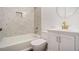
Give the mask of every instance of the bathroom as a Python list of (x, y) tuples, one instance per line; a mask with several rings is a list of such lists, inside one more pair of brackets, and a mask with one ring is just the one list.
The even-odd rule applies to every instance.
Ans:
[[(79, 8), (77, 7), (0, 7), (0, 51), (43, 51), (41, 50), (46, 51), (79, 51), (79, 36), (78, 38), (79, 32), (79, 24), (78, 26), (79, 22)], [(36, 46), (32, 45), (35, 44)], [(60, 42), (63, 41), (63, 43)], [(56, 42), (55, 40), (56, 38)], [(58, 37), (55, 37), (56, 36)]]

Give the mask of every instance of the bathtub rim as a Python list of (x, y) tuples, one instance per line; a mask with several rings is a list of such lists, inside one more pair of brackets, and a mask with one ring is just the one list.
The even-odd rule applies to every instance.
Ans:
[(29, 39), (25, 41), (21, 41), (16, 43), (9, 44), (0, 46), (0, 48), (5, 48), (11, 46), (18, 44), (19, 44), (27, 42), (25, 43), (30, 42), (35, 39), (37, 38), (32, 38), (34, 39)]

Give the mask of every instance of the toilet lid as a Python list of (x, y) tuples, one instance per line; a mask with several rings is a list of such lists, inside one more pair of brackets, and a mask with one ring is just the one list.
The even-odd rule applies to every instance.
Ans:
[(32, 45), (40, 45), (47, 42), (45, 41), (47, 40), (42, 39), (38, 39), (31, 42)]

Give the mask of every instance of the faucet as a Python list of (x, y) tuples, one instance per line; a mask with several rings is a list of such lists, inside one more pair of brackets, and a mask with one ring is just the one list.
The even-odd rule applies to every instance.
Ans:
[(66, 21), (63, 21), (62, 26), (63, 31), (64, 30), (68, 30), (69, 26)]

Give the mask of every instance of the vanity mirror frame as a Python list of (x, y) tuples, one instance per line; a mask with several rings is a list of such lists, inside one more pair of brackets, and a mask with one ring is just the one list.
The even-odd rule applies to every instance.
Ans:
[[(78, 8), (79, 7), (56, 7), (56, 13), (58, 17), (62, 19), (66, 19), (71, 17), (77, 12)], [(68, 15), (68, 14), (67, 10), (72, 8), (76, 8), (72, 13), (71, 11), (71, 15)], [(59, 14), (60, 8), (63, 8), (64, 12), (64, 16), (62, 16)]]

